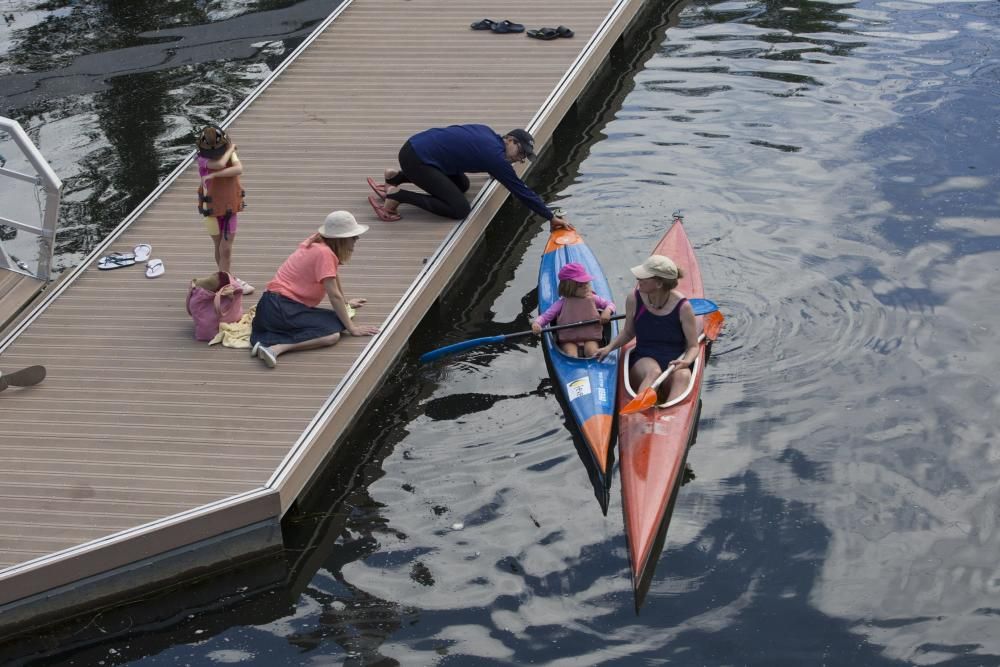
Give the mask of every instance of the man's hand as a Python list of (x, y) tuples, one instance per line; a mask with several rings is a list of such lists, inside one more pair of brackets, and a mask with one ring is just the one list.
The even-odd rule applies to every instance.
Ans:
[(565, 217), (561, 216), (554, 216), (550, 221), (550, 231), (554, 231), (560, 229), (574, 230), (575, 228), (569, 223)]

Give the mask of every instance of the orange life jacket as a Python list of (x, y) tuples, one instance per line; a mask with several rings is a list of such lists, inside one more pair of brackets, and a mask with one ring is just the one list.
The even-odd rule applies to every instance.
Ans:
[(245, 192), (242, 187), (239, 176), (213, 178), (208, 182), (209, 188), (206, 194), (204, 185), (198, 187), (198, 211), (204, 216), (220, 217), (244, 210), (245, 206)]

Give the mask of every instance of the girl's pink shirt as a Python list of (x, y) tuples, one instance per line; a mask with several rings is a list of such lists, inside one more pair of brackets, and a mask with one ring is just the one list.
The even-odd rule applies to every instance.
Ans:
[[(543, 313), (535, 321), (543, 327), (556, 320), (561, 312), (565, 299), (561, 297), (556, 301)], [(616, 311), (614, 303), (594, 293), (590, 296), (594, 301), (598, 311), (602, 311), (611, 306), (612, 313)]]
[(337, 276), (339, 260), (332, 250), (322, 242), (311, 242), (307, 239), (301, 243), (279, 268), (274, 277), (266, 286), (267, 291), (274, 292), (310, 307), (317, 307), (327, 295), (323, 280)]

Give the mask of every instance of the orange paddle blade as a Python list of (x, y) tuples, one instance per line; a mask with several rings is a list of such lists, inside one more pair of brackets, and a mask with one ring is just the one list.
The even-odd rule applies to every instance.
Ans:
[(706, 315), (703, 328), (706, 339), (711, 340), (715, 340), (721, 331), (725, 319), (721, 311), (716, 310)]
[(630, 401), (621, 409), (620, 414), (625, 415), (643, 411), (657, 404), (657, 392), (650, 386), (640, 394)]

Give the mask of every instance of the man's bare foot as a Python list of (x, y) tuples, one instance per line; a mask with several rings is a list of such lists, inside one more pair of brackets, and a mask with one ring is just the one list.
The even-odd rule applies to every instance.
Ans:
[(389, 197), (389, 195), (399, 192), (401, 188), (395, 186), (387, 185), (386, 188), (386, 197), (383, 206), (388, 212), (395, 213), (399, 205), (398, 201)]

